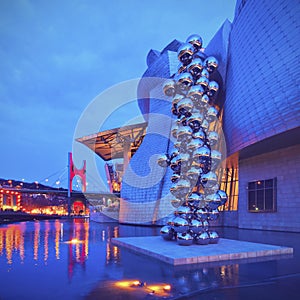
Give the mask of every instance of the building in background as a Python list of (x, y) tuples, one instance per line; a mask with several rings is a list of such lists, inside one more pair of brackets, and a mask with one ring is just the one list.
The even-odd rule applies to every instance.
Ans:
[[(297, 0), (237, 0), (235, 18), (231, 24), (227, 19), (210, 42), (204, 41), (205, 54), (215, 56), (219, 61), (219, 73), (223, 80), (219, 94), (220, 120), (223, 124), (227, 150), (227, 160), (221, 176), (221, 188), (227, 191), (229, 198), (218, 221), (219, 225), (258, 229), (293, 231), (300, 231), (300, 220), (298, 216), (300, 209), (300, 80), (300, 70), (299, 66), (300, 56), (300, 6)], [(170, 203), (171, 197), (169, 193), (171, 171), (169, 167), (163, 174), (160, 168), (151, 168), (156, 155), (169, 152), (172, 115), (170, 101), (163, 95), (161, 80), (147, 80), (148, 77), (161, 78), (170, 78), (178, 69), (177, 51), (182, 42), (174, 40), (161, 51), (151, 50), (146, 58), (148, 67), (141, 80), (138, 92), (139, 106), (147, 125), (146, 133), (134, 149), (134, 154), (130, 159), (128, 167), (122, 175), (122, 181), (119, 219), (120, 223), (145, 224), (164, 224), (168, 213), (172, 213), (173, 209)], [(195, 28), (200, 35), (205, 28)]]
[[(300, 50), (300, 8), (298, 1), (278, 0), (272, 1), (245, 0), (236, 2), (235, 18), (232, 24), (227, 20), (206, 47), (205, 53), (216, 57), (220, 63), (219, 71), (223, 79), (222, 97), (225, 99), (222, 113), (223, 129), (226, 141), (228, 159), (222, 178), (222, 188), (226, 190), (229, 198), (219, 222), (223, 225), (249, 228), (294, 231), (300, 231), (300, 220), (297, 215), (300, 210), (300, 137), (300, 70), (299, 66)], [(164, 213), (169, 207), (169, 199), (163, 197), (168, 194), (170, 186), (170, 173), (168, 169), (162, 180), (151, 187), (139, 187), (125, 183), (134, 181), (125, 172), (121, 193), (122, 199), (120, 213), (120, 222), (140, 223), (163, 223)], [(153, 127), (161, 126), (160, 130), (166, 132), (165, 136), (147, 135), (130, 163), (134, 172), (146, 177), (150, 156), (168, 152), (169, 140), (166, 136), (170, 129), (170, 123), (158, 124), (155, 116), (147, 120), (148, 124), (147, 132), (154, 132)], [(161, 52), (151, 50), (147, 58), (148, 68), (143, 77), (171, 77), (177, 63), (176, 52), (181, 43), (175, 40)], [(170, 106), (165, 104), (161, 88), (155, 86), (147, 86), (149, 97), (138, 100), (142, 114), (164, 114), (171, 117)], [(154, 172), (152, 176), (160, 176)], [(197, 32), (201, 34), (201, 27)]]

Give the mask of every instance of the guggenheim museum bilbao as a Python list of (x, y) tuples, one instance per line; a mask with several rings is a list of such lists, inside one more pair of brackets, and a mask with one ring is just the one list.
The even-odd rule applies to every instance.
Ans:
[[(212, 78), (220, 84), (215, 104), (218, 110), (218, 122), (223, 126), (218, 132), (224, 139), (223, 160), (217, 173), (220, 189), (226, 191), (228, 198), (227, 202), (219, 208), (221, 212), (216, 225), (244, 228), (287, 231), (300, 231), (300, 63), (300, 5), (298, 0), (237, 0), (233, 22), (226, 20), (210, 42), (203, 41), (200, 58), (203, 62), (210, 55), (217, 59), (218, 67)], [(174, 121), (172, 110), (172, 98), (165, 95), (161, 78), (165, 79), (176, 78), (184, 66), (179, 66), (178, 51), (186, 41), (173, 40), (162, 51), (150, 50), (146, 60), (148, 67), (140, 81), (137, 93), (139, 107), (147, 125), (145, 136), (137, 148), (122, 176), (122, 181), (119, 222), (134, 224), (164, 224), (175, 209), (172, 203), (174, 196), (170, 191), (173, 176), (171, 168), (162, 168), (156, 163), (159, 155), (170, 152), (174, 145), (172, 138), (172, 128)], [(201, 27), (197, 33), (201, 36)]]

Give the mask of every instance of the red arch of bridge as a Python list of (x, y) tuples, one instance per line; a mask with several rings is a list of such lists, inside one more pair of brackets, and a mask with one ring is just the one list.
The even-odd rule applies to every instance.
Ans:
[(86, 160), (83, 161), (83, 166), (81, 169), (77, 169), (74, 164), (72, 154), (73, 153), (69, 152), (69, 166), (68, 164), (69, 170), (69, 176), (68, 180), (69, 180), (68, 186), (68, 190), (70, 194), (72, 191), (72, 183), (73, 179), (75, 176), (79, 176), (81, 178), (82, 184), (82, 192), (86, 192)]

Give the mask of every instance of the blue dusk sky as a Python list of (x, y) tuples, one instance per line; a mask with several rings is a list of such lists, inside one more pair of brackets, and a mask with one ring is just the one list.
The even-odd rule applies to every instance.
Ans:
[[(179, 0), (153, 0), (149, 1), (129, 0), (113, 0), (109, 1), (95, 0), (65, 0), (61, 1), (31, 0), (0, 0), (0, 123), (1, 141), (0, 156), (1, 160), (0, 171), (0, 178), (43, 182), (48, 177), (50, 186), (58, 179), (66, 178), (67, 155), (72, 149), (76, 125), (84, 110), (95, 97), (107, 89), (124, 81), (141, 77), (146, 69), (146, 58), (150, 49), (161, 50), (174, 39), (184, 42), (191, 33), (201, 34), (205, 46), (227, 18), (232, 21), (234, 16), (235, 0), (213, 0), (209, 1), (193, 0), (186, 2)], [(114, 128), (122, 125), (140, 113), (136, 105), (132, 104), (104, 122), (103, 129)]]

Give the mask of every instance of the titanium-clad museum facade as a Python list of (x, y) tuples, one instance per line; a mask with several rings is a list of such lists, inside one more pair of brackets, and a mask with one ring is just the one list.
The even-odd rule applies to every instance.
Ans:
[[(221, 187), (227, 192), (229, 199), (219, 220), (219, 225), (271, 230), (300, 231), (300, 87), (300, 70), (299, 66), (300, 56), (300, 5), (298, 0), (242, 0), (237, 0), (234, 22), (226, 21), (208, 44), (204, 40), (205, 54), (215, 56), (219, 62), (218, 70), (223, 80), (220, 86), (220, 119), (223, 124), (223, 130), (226, 142), (227, 159), (220, 180)], [(141, 79), (138, 94), (140, 109), (148, 123), (147, 132), (139, 148), (130, 161), (130, 165), (123, 177), (119, 221), (125, 223), (163, 224), (165, 219), (175, 209), (170, 205), (171, 196), (169, 192), (171, 171), (167, 169), (163, 173), (154, 163), (156, 155), (167, 153), (171, 144), (170, 137), (172, 118), (169, 100), (163, 94), (160, 80), (145, 80)], [(150, 50), (147, 59), (148, 68), (142, 78), (170, 78), (176, 70), (178, 62), (176, 53), (182, 42), (174, 40), (161, 52)]]

